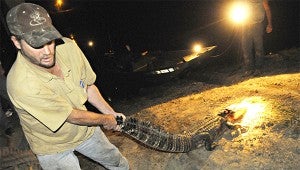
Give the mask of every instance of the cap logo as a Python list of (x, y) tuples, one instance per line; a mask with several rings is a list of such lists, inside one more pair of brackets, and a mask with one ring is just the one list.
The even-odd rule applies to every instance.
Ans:
[(41, 6), (31, 3), (20, 3), (20, 4), (10, 9), (7, 14), (6, 19), (9, 30), (12, 35), (20, 36), (20, 38), (27, 42), (31, 47), (40, 47), (53, 40), (58, 39), (63, 37), (56, 29), (52, 24), (51, 18), (46, 10)]
[(46, 19), (43, 17), (41, 17), (39, 12), (38, 11), (34, 11), (30, 16), (30, 18), (34, 19), (30, 21), (30, 25), (32, 26), (36, 26), (41, 25), (45, 22), (46, 22)]

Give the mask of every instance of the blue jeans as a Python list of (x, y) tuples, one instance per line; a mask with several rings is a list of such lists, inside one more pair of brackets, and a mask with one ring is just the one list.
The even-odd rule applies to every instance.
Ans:
[[(250, 25), (246, 25), (243, 27), (242, 38), (242, 49), (244, 62), (244, 66), (248, 69), (252, 69), (261, 67), (263, 59), (264, 54), (263, 39), (263, 23), (257, 23), (255, 24)], [(255, 55), (254, 56), (252, 52), (254, 46)]]
[(74, 150), (70, 150), (60, 153), (48, 155), (36, 155), (39, 161), (41, 166), (44, 170), (59, 170), (57, 169), (66, 170), (80, 170), (79, 160), (76, 156), (73, 151), (76, 151), (103, 165), (105, 168), (113, 170), (128, 170), (129, 166), (128, 162), (124, 156), (119, 152), (118, 148), (111, 144), (105, 135), (99, 127), (97, 127), (92, 137), (75, 148)]

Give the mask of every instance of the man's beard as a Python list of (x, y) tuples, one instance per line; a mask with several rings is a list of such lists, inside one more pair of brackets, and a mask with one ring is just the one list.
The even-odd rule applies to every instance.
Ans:
[(56, 62), (56, 56), (54, 51), (54, 55), (53, 62), (51, 65), (47, 65), (43, 64), (39, 61), (37, 60), (33, 57), (29, 55), (25, 52), (22, 50), (20, 50), (21, 54), (32, 63), (38, 66), (48, 69), (54, 67)]

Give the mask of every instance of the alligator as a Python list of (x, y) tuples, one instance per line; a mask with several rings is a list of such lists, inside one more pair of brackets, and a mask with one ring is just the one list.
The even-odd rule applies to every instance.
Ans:
[(232, 124), (236, 120), (234, 117), (234, 111), (226, 109), (221, 112), (215, 116), (206, 117), (203, 122), (201, 122), (195, 131), (185, 135), (179, 134), (172, 134), (165, 131), (161, 128), (150, 123), (151, 122), (146, 122), (140, 121), (135, 118), (131, 117), (125, 119), (125, 122), (121, 116), (116, 117), (117, 123), (121, 128), (121, 132), (134, 139), (145, 146), (159, 151), (175, 153), (185, 153), (195, 149), (200, 146), (204, 145), (206, 150), (211, 151), (217, 146), (214, 141), (218, 139), (228, 129), (238, 129), (242, 127), (237, 124)]

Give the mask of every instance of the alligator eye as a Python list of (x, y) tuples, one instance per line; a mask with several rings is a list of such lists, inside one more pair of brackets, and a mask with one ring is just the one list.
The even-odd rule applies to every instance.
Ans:
[(224, 117), (228, 114), (229, 110), (227, 109), (224, 110), (217, 115), (223, 117)]

